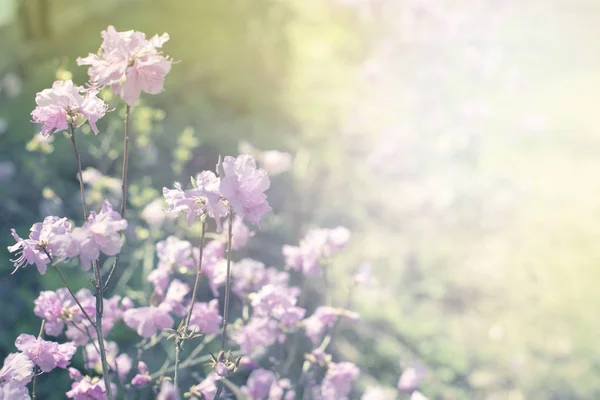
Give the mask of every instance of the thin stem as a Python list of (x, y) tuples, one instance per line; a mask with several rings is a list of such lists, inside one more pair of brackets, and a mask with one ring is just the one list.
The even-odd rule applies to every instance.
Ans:
[[(36, 373), (38, 367), (36, 367), (34, 371), (32, 385), (32, 391), (31, 396), (32, 400), (36, 400), (36, 394), (37, 380), (38, 374)], [(38, 335), (38, 339), (42, 338), (43, 336), (45, 321), (43, 318), (41, 323), (40, 330)]]
[(52, 263), (52, 259), (50, 255), (47, 250), (48, 249), (43, 248), (43, 250), (49, 259), (53, 268), (57, 273), (65, 286), (82, 312), (85, 317), (91, 325), (95, 327), (95, 324), (79, 301), (76, 296), (71, 289), (65, 278), (60, 271), (56, 265)]
[(180, 354), (183, 343), (182, 339), (177, 338), (175, 342), (175, 353), (174, 376), (173, 380), (174, 386), (177, 392), (178, 392), (178, 380), (179, 374)]
[[(127, 105), (126, 108), (124, 141), (124, 151), (122, 171), (122, 183), (121, 187), (122, 193), (122, 198), (120, 210), (121, 217), (125, 219), (127, 197), (128, 181), (128, 171), (129, 151), (130, 129), (130, 124), (131, 106)], [(118, 253), (109, 273), (105, 283), (103, 288), (107, 288), (114, 276), (115, 271), (120, 259), (120, 255)]]
[(98, 263), (97, 260), (93, 262), (93, 268), (95, 276), (96, 296), (96, 322), (95, 326), (102, 367), (103, 378), (105, 383), (107, 399), (112, 400), (112, 391), (109, 373), (109, 367), (108, 365), (102, 329), (103, 303), (103, 283)]
[[(231, 285), (230, 281), (231, 277), (230, 269), (231, 265), (231, 252), (232, 240), (233, 232), (232, 234), (233, 218), (233, 211), (230, 207), (229, 213), (228, 236), (227, 261), (227, 269), (225, 301), (223, 320), (223, 326), (221, 346), (221, 350), (224, 350), (225, 348), (227, 333), (227, 324), (229, 311), (230, 293)], [(214, 400), (218, 400), (223, 392), (224, 386), (222, 379), (219, 383), (217, 391), (215, 394)]]
[[(201, 276), (203, 252), (206, 228), (206, 220), (202, 219), (202, 229), (197, 267), (197, 272), (193, 290), (192, 297), (183, 328), (183, 334), (186, 335), (191, 318), (196, 298), (199, 281)], [(184, 338), (178, 336), (175, 341), (174, 387), (178, 390), (178, 383), (180, 359), (180, 353), (183, 346)]]
[(75, 328), (80, 332), (86, 335), (98, 353), (99, 355), (100, 353), (100, 351), (97, 346), (87, 327), (82, 328), (77, 325), (74, 321), (71, 321), (72, 324), (74, 328)]
[(202, 268), (203, 250), (204, 246), (206, 229), (206, 221), (207, 220), (203, 219), (202, 224), (202, 230), (200, 242), (199, 255), (199, 259), (197, 265), (197, 272), (192, 294), (192, 298), (190, 306), (187, 314), (185, 326), (186, 330), (189, 325), (193, 310), (197, 294), (197, 290), (199, 282), (201, 276)]
[(129, 138), (130, 116), (131, 106), (127, 105), (126, 108), (125, 126), (124, 143), (124, 151), (122, 173), (122, 201), (120, 211), (121, 217), (125, 218), (127, 195), (127, 176), (128, 170), (129, 148)]
[(70, 125), (70, 129), (71, 133), (70, 137), (73, 147), (76, 159), (78, 171), (80, 191), (81, 196), (84, 218), (87, 222), (88, 215), (88, 211), (85, 199), (85, 195), (84, 184), (83, 180), (81, 163), (80, 154), (76, 142), (75, 133), (75, 129), (73, 125)]
[(230, 207), (229, 217), (228, 236), (227, 261), (226, 286), (225, 300), (223, 322), (221, 348), (223, 351), (225, 348), (227, 332), (227, 327), (229, 311), (230, 296), (231, 288), (231, 263), (232, 241), (233, 231), (232, 233), (233, 221), (233, 211)]

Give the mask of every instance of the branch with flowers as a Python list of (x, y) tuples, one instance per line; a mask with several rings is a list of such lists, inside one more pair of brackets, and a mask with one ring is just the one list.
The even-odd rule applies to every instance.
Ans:
[[(357, 313), (329, 305), (316, 308), (308, 318), (303, 292), (311, 280), (323, 280), (330, 260), (347, 245), (351, 233), (345, 228), (310, 230), (298, 246), (283, 246), (284, 268), (267, 267), (261, 261), (236, 257), (236, 252), (244, 248), (253, 235), (246, 223), (256, 226), (272, 210), (265, 193), (272, 183), (265, 168), (281, 173), (291, 166), (290, 154), (269, 151), (258, 157), (248, 154), (223, 157), (213, 171), (203, 171), (192, 177), (189, 189), (178, 183), (162, 190), (165, 206), (161, 212), (184, 217), (189, 225), (199, 225), (201, 238), (195, 243), (172, 235), (156, 243), (157, 266), (144, 278), (152, 285), (152, 293), (135, 299), (117, 294), (106, 298), (106, 290), (121, 267), (119, 261), (130, 220), (126, 220), (129, 154), (132, 143), (131, 116), (142, 93), (160, 94), (173, 62), (159, 51), (170, 38), (165, 34), (147, 39), (143, 33), (133, 31), (119, 32), (111, 25), (103, 33), (99, 52), (77, 60), (78, 64), (88, 66), (89, 81), (85, 87), (61, 80), (37, 94), (33, 122), (42, 125), (41, 134), (47, 137), (61, 132), (71, 141), (79, 179), (83, 219), (78, 226), (64, 217), (48, 216), (32, 226), (27, 239), (11, 230), (16, 243), (7, 249), (14, 254), (14, 272), (33, 264), (43, 276), (49, 266), (57, 273), (65, 287), (41, 292), (34, 302), (34, 314), (43, 320), (39, 336), (22, 333), (15, 341), (16, 352), (8, 355), (0, 372), (0, 399), (35, 399), (40, 376), (57, 369), (67, 369), (73, 384), (65, 397), (76, 399), (136, 398), (140, 393), (154, 394), (157, 399), (215, 400), (225, 398), (260, 400), (325, 399), (348, 400), (361, 371), (351, 362), (334, 362), (335, 355), (327, 353), (341, 322), (360, 320)], [(77, 130), (86, 122), (96, 136), (100, 133), (96, 123), (111, 111), (99, 95), (105, 87), (124, 100), (125, 115), (120, 207), (118, 211), (105, 199), (99, 211), (88, 208)], [(70, 260), (77, 260), (84, 271), (92, 271), (92, 288), (72, 288), (60, 268)], [(116, 325), (125, 325), (140, 338), (133, 357), (109, 338)], [(163, 345), (165, 362), (152, 373), (145, 353)], [(68, 366), (79, 349), (84, 360), (83, 371)], [(387, 399), (380, 392), (377, 398), (365, 392), (363, 400)], [(107, 274), (101, 270), (101, 258), (111, 263)], [(291, 284), (295, 277), (301, 282), (300, 288)], [(356, 284), (367, 280), (364, 272)], [(214, 222), (217, 232), (208, 232)]]

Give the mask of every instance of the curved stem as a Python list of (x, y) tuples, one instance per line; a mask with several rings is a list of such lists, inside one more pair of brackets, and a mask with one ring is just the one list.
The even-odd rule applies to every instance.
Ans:
[[(36, 396), (37, 378), (38, 374), (36, 372), (37, 366), (34, 370), (32, 385), (32, 391), (31, 396), (32, 400), (36, 400)], [(38, 336), (38, 339), (42, 338), (43, 336), (45, 321), (43, 318)]]
[(125, 218), (127, 195), (127, 178), (128, 168), (129, 150), (130, 116), (131, 106), (127, 105), (126, 108), (125, 126), (124, 141), (124, 151), (122, 173), (122, 201), (120, 211), (121, 217)]
[(97, 260), (93, 264), (93, 268), (95, 276), (96, 296), (96, 322), (95, 326), (102, 367), (103, 378), (105, 383), (107, 399), (112, 400), (112, 391), (109, 373), (109, 368), (106, 353), (102, 328), (103, 304), (103, 284), (99, 266)]
[(84, 184), (82, 175), (82, 171), (80, 155), (76, 142), (75, 133), (75, 129), (73, 125), (70, 125), (70, 130), (71, 132), (70, 139), (72, 143), (76, 159), (78, 171), (80, 191), (81, 196), (84, 218), (87, 222), (88, 215), (88, 211), (85, 199), (85, 195)]
[(82, 312), (85, 317), (92, 326), (95, 326), (95, 324), (79, 301), (76, 296), (71, 289), (65, 278), (55, 264), (53, 264), (52, 258), (46, 248), (42, 248), (44, 252), (50, 261), (53, 268), (57, 273), (65, 286)]
[(226, 286), (225, 300), (223, 320), (222, 338), (221, 345), (221, 349), (224, 350), (225, 348), (227, 332), (227, 326), (228, 320), (230, 299), (231, 287), (231, 256), (232, 240), (233, 232), (232, 234), (233, 220), (233, 211), (230, 207), (229, 217), (228, 236), (227, 261)]
[[(231, 270), (230, 272), (231, 264), (231, 255), (232, 237), (233, 215), (233, 211), (230, 207), (229, 214), (228, 239), (227, 258), (227, 269), (224, 312), (223, 319), (222, 339), (221, 344), (221, 350), (223, 351), (225, 348), (227, 333), (227, 325), (228, 319), (230, 298), (231, 284)], [(218, 386), (217, 391), (215, 394), (214, 400), (218, 400), (223, 392), (224, 386), (222, 379)]]
[[(127, 105), (126, 108), (125, 127), (124, 138), (124, 151), (122, 171), (122, 182), (121, 186), (122, 196), (120, 211), (121, 217), (125, 219), (127, 197), (128, 181), (128, 171), (129, 151), (130, 129), (131, 106)], [(107, 288), (114, 276), (115, 271), (120, 259), (120, 254), (117, 254), (114, 262), (110, 270), (107, 278), (104, 284), (104, 288)]]
[(203, 250), (204, 246), (206, 229), (206, 220), (202, 220), (202, 230), (200, 242), (199, 254), (199, 258), (197, 266), (197, 272), (195, 281), (193, 289), (191, 303), (187, 313), (185, 326), (186, 330), (189, 325), (194, 306), (195, 301), (197, 294), (197, 290), (202, 270)]

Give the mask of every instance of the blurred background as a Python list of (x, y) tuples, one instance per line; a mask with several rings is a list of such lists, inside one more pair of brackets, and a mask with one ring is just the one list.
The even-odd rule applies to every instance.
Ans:
[[(155, 227), (160, 210), (141, 212), (159, 196), (162, 188), (215, 165), (219, 153), (235, 155), (239, 150), (280, 150), (293, 154), (291, 170), (273, 177), (269, 198), (275, 210), (261, 228), (248, 253), (273, 265), (282, 265), (281, 245), (296, 243), (310, 227), (348, 226), (354, 233), (348, 250), (335, 260), (330, 275), (333, 303), (344, 305), (351, 272), (364, 262), (373, 266), (374, 282), (354, 293), (350, 308), (361, 313), (362, 323), (344, 326), (334, 348), (337, 355), (362, 367), (360, 386), (395, 387), (402, 372), (415, 365), (428, 371), (420, 390), (433, 399), (600, 399), (599, 315), (597, 311), (600, 250), (600, 138), (597, 127), (600, 81), (599, 2), (590, 0), (105, 0), (101, 2), (57, 0), (0, 0), (0, 305), (0, 359), (13, 350), (14, 339), (20, 332), (37, 333), (40, 323), (31, 310), (38, 291), (61, 286), (52, 272), (41, 277), (32, 266), (13, 275), (6, 246), (13, 243), (8, 230), (13, 227), (24, 236), (31, 225), (50, 213), (80, 220), (78, 182), (69, 142), (60, 135), (49, 141), (38, 137), (39, 127), (29, 123), (36, 93), (59, 79), (87, 80), (86, 68), (76, 67), (75, 58), (97, 50), (105, 27), (171, 35), (163, 51), (179, 61), (168, 75), (164, 94), (144, 97), (134, 109), (135, 146), (130, 167), (130, 225), (124, 269), (116, 291), (148, 285), (135, 274), (152, 266), (154, 241), (167, 235)], [(120, 158), (124, 109), (114, 100), (115, 111), (99, 123), (101, 135), (81, 138), (83, 164), (97, 169), (88, 173), (88, 197), (97, 205), (103, 196), (119, 201)], [(44, 399), (69, 382), (65, 372), (53, 382), (40, 382)], [(75, 265), (67, 271), (76, 288), (89, 285), (88, 278)], [(114, 332), (119, 342), (132, 340), (130, 331)], [(314, 284), (314, 297), (325, 296), (320, 285)]]

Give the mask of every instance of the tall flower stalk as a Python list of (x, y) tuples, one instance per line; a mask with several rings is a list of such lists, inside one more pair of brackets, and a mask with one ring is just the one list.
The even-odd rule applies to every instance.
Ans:
[[(92, 268), (95, 276), (94, 280), (96, 303), (96, 316), (95, 321), (92, 325), (96, 332), (102, 368), (102, 372), (106, 390), (107, 399), (112, 400), (112, 393), (111, 382), (109, 374), (109, 370), (102, 326), (103, 306), (103, 291), (104, 287), (99, 265), (97, 258), (92, 263)], [(84, 217), (87, 222), (88, 214), (85, 197), (84, 183), (82, 177), (82, 170), (79, 151), (76, 145), (75, 134), (75, 128), (71, 123), (71, 138), (77, 163), (79, 178), (80, 190), (84, 213)]]

